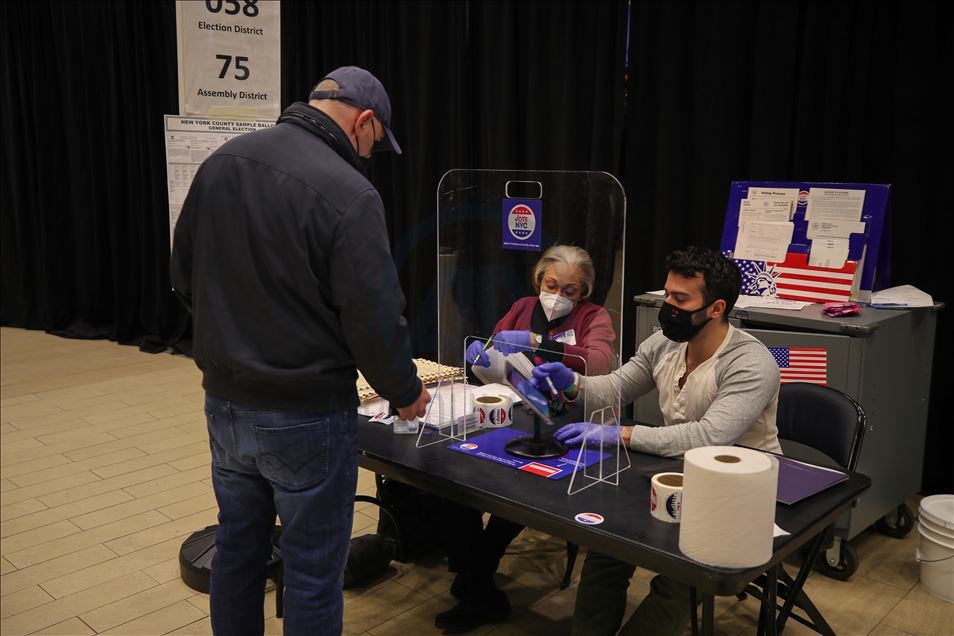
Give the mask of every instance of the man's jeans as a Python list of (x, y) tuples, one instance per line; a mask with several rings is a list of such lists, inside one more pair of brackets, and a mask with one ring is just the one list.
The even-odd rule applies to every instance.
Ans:
[(211, 587), (211, 618), (214, 633), (224, 635), (263, 634), (264, 622), (265, 565), (271, 552), (271, 537), (277, 512), (282, 524), (281, 547), (284, 570), (284, 634), (341, 634), (343, 605), (343, 573), (349, 548), (357, 474), (356, 412), (298, 413), (265, 410), (237, 404), (206, 394), (205, 407), (212, 457), (212, 480), (219, 509), (215, 556), (212, 562)]

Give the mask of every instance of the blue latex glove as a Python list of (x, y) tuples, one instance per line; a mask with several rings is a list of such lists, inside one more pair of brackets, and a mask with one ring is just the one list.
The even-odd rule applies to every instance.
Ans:
[(484, 342), (475, 339), (468, 347), (465, 355), (467, 362), (477, 366), (486, 367), (490, 367), (490, 360), (484, 349)]
[(493, 336), (492, 346), (503, 355), (509, 355), (513, 353), (531, 350), (530, 335), (529, 331), (510, 330), (508, 331), (501, 331)]
[(588, 448), (599, 445), (601, 441), (604, 445), (611, 444), (615, 445), (620, 438), (621, 432), (621, 427), (617, 425), (603, 425), (586, 422), (577, 422), (563, 426), (554, 433), (553, 437), (571, 447), (581, 446), (585, 436)]
[(572, 385), (575, 380), (575, 375), (572, 369), (559, 362), (549, 362), (538, 366), (533, 369), (530, 381), (533, 386), (546, 394), (550, 389), (550, 385), (547, 381), (548, 377), (556, 390), (563, 390)]

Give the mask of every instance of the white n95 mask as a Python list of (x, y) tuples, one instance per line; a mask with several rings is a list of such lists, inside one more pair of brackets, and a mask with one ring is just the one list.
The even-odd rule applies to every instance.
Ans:
[(552, 321), (567, 315), (573, 310), (575, 303), (559, 295), (550, 293), (545, 291), (541, 291), (539, 297), (540, 303), (548, 321)]

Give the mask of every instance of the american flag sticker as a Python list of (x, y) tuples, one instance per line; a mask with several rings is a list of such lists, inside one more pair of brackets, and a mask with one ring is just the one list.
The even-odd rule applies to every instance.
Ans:
[(780, 384), (795, 382), (804, 382), (822, 385), (827, 385), (827, 350), (822, 348), (786, 348), (768, 348), (780, 368)]
[(549, 478), (550, 477), (561, 472), (561, 469), (552, 467), (538, 462), (531, 462), (519, 468), (520, 470), (532, 473), (541, 476)]
[(744, 260), (737, 260), (743, 278), (741, 290), (743, 294), (764, 296), (812, 302), (850, 301), (857, 265), (857, 261), (846, 261), (843, 267), (838, 269), (813, 267), (808, 265), (808, 254), (789, 252), (783, 262), (767, 262)]

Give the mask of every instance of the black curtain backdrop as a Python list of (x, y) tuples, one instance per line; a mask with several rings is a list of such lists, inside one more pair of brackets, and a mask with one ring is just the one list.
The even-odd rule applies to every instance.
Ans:
[[(625, 297), (661, 286), (665, 254), (689, 243), (718, 246), (729, 183), (738, 179), (865, 181), (893, 184), (893, 283), (913, 283), (941, 300), (950, 300), (948, 277), (941, 259), (950, 237), (945, 190), (951, 136), (950, 109), (942, 99), (952, 71), (951, 10), (937, 2), (694, 2), (671, 0), (620, 2), (292, 2), (282, 2), (282, 105), (301, 99), (326, 70), (345, 64), (365, 66), (383, 80), (392, 98), (395, 132), (406, 153), (374, 157), (371, 177), (383, 195), (418, 352), (427, 350), (434, 331), (435, 190), (442, 173), (451, 168), (606, 170), (622, 178), (628, 199)], [(174, 2), (57, 2), (5, 3), (0, 24), (2, 195), (2, 324), (45, 330), (73, 337), (104, 337), (158, 351), (179, 339), (189, 320), (168, 288), (169, 239), (162, 115), (178, 110)], [(948, 457), (952, 445), (950, 428), (942, 425), (936, 379), (924, 476), (925, 490), (954, 490)], [(935, 378), (941, 376), (940, 353), (950, 345), (947, 314), (940, 312)], [(629, 57), (628, 100), (622, 98), (626, 53)], [(593, 255), (608, 268), (613, 245)], [(623, 352), (634, 350), (632, 328), (627, 324)]]
[(168, 2), (33, 2), (4, 4), (0, 20), (2, 161), (2, 324), (45, 330), (70, 337), (103, 338), (160, 348), (188, 319), (170, 292), (168, 272), (169, 247), (168, 212), (162, 114), (177, 112), (177, 68), (174, 3)]
[[(913, 284), (945, 302), (951, 302), (950, 276), (944, 255), (951, 247), (949, 188), (952, 109), (940, 90), (954, 74), (952, 47), (954, 21), (949, 2), (699, 2), (660, 0), (633, 3), (629, 69), (631, 80), (626, 112), (624, 184), (628, 195), (627, 280), (631, 292), (660, 288), (665, 276), (663, 261), (669, 251), (689, 243), (718, 248), (731, 180), (805, 180), (887, 183), (892, 184), (892, 284)], [(943, 409), (944, 352), (951, 346), (949, 308), (939, 312), (923, 484), (926, 490), (952, 492), (954, 484), (950, 461), (954, 438)]]
[[(395, 260), (408, 301), (407, 316), (412, 326), (416, 353), (436, 360), (436, 195), (439, 178), (450, 168), (478, 168), (557, 170), (603, 170), (618, 174), (623, 108), (622, 84), (626, 28), (626, 4), (615, 2), (408, 2), (283, 3), (283, 102), (300, 101), (327, 70), (350, 63), (370, 69), (388, 89), (394, 114), (394, 131), (405, 154), (399, 157), (384, 152), (371, 161), (371, 177), (386, 204)], [(606, 225), (605, 235), (587, 242), (602, 247), (593, 253), (600, 281), (609, 279), (614, 257), (612, 226)], [(566, 225), (577, 227), (581, 220), (566, 218)]]

